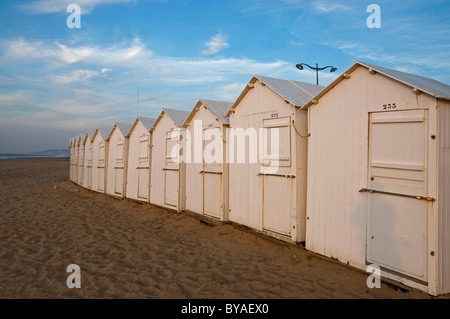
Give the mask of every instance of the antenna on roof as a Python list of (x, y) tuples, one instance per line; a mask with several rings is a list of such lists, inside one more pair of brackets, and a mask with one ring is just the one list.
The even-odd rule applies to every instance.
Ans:
[(137, 86), (137, 98), (136, 113), (136, 117), (138, 117), (138, 109), (139, 95), (139, 86)]

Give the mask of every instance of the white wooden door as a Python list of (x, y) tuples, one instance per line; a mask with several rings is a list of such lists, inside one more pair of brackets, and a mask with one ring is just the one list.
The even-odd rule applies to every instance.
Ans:
[(120, 195), (122, 195), (123, 189), (122, 191), (123, 183), (123, 168), (117, 168), (115, 171), (115, 188), (114, 190), (115, 194)]
[(87, 186), (88, 188), (92, 188), (92, 174), (93, 156), (93, 148), (92, 143), (88, 145), (88, 150), (87, 157), (88, 155), (87, 172)]
[(80, 164), (79, 180), (79, 184), (82, 185), (83, 185), (84, 181), (84, 161), (85, 149), (84, 145), (81, 145), (80, 148), (80, 160), (81, 166)]
[(263, 148), (264, 146), (261, 170), (261, 177), (263, 180), (263, 229), (285, 235), (290, 235), (291, 231), (291, 219), (295, 180), (290, 171), (292, 156), (291, 146), (290, 117), (284, 117), (282, 118), (273, 118), (263, 119)]
[(115, 169), (115, 176), (114, 193), (120, 195), (122, 195), (123, 191), (123, 177), (124, 171), (123, 173), (124, 165), (123, 154), (124, 142), (121, 138), (117, 143), (116, 150), (116, 161), (114, 169)]
[(412, 110), (375, 113), (370, 114), (369, 153), (369, 183), (368, 214), (367, 261), (388, 269), (423, 281), (427, 281), (427, 206), (427, 156), (427, 139), (426, 110)]
[(174, 129), (166, 133), (165, 163), (164, 172), (165, 170), (164, 193), (164, 203), (169, 206), (178, 207), (179, 179), (179, 164), (180, 138), (179, 129)]
[(105, 146), (104, 142), (101, 142), (99, 145), (99, 156), (98, 175), (98, 190), (100, 191), (104, 191), (105, 173)]
[(137, 169), (138, 173), (138, 181), (137, 185), (138, 189), (137, 194), (138, 194), (138, 198), (148, 200), (148, 196), (149, 178), (149, 135), (144, 135), (140, 137), (139, 148), (139, 161)]
[(223, 206), (222, 197), (223, 189), (223, 165), (221, 162), (223, 158), (221, 149), (222, 141), (221, 129), (218, 127), (209, 127), (205, 129), (203, 133), (207, 140), (204, 140), (203, 147), (203, 169), (202, 173), (203, 189), (203, 214), (220, 219)]

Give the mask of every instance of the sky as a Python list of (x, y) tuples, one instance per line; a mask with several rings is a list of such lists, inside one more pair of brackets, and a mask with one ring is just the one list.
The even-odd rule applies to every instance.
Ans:
[[(338, 69), (330, 74), (330, 68), (319, 72), (319, 84), (327, 85), (352, 65), (353, 59), (428, 77), (450, 84), (450, 0), (367, 1), (359, 0), (155, 0), (1, 0), (0, 5), (0, 153), (20, 153), (67, 148), (71, 137), (99, 127), (112, 127), (115, 122), (133, 122), (136, 117), (137, 91), (139, 86), (139, 116), (157, 117), (163, 107), (190, 111), (199, 99), (207, 99), (234, 102), (253, 75), (259, 75), (315, 83), (315, 71), (306, 67), (300, 71), (294, 65), (301, 63), (322, 67), (330, 65)], [(374, 21), (367, 7), (375, 3), (380, 9), (380, 28), (369, 28), (367, 20)], [(74, 23), (73, 10), (66, 10), (71, 3), (81, 7), (80, 28), (69, 28), (67, 22)]]

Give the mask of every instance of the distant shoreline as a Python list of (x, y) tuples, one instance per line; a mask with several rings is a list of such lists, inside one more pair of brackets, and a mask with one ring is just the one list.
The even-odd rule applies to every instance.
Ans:
[(14, 154), (0, 154), (0, 160), (5, 160), (24, 159), (65, 159), (67, 160), (71, 157), (65, 156), (52, 156), (34, 155)]

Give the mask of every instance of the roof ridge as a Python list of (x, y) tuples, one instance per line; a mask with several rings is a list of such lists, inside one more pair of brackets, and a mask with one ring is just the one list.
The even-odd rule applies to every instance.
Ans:
[(305, 90), (305, 89), (298, 85), (293, 81), (292, 80), (288, 80), (289, 82), (293, 84), (297, 87), (299, 88), (312, 97), (315, 96), (313, 95), (309, 92)]

